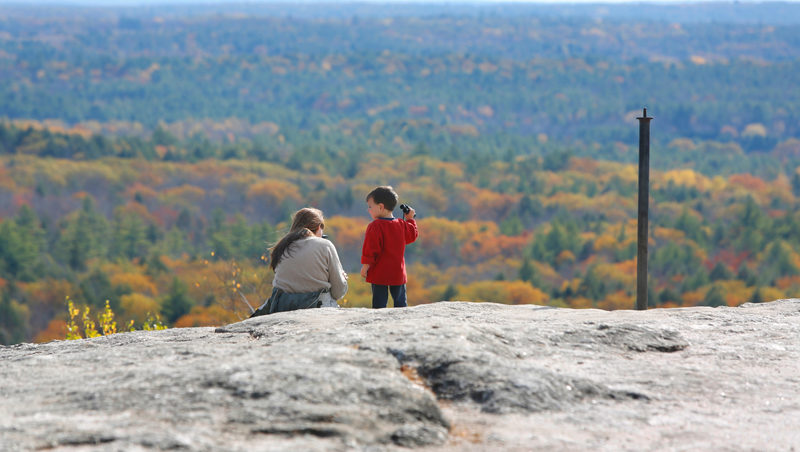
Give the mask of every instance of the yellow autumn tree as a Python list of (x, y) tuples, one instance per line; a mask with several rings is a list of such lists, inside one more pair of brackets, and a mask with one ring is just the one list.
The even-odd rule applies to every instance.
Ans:
[(522, 281), (478, 281), (458, 288), (459, 298), (465, 301), (484, 302), (490, 302), (506, 304), (545, 304), (548, 300), (549, 296), (539, 289), (534, 287), (529, 283)]
[(157, 313), (161, 310), (159, 304), (154, 298), (141, 293), (133, 293), (129, 294), (123, 295), (120, 298), (120, 306), (125, 317), (133, 320), (138, 324), (144, 323), (150, 314)]
[(158, 289), (150, 277), (141, 273), (126, 272), (112, 274), (110, 277), (110, 281), (113, 286), (128, 286), (133, 292), (138, 293), (146, 294), (153, 297), (158, 296)]
[(265, 202), (280, 203), (288, 199), (299, 203), (302, 199), (298, 187), (294, 184), (287, 181), (275, 179), (267, 179), (254, 184), (250, 186), (247, 192), (247, 197), (252, 200), (260, 200)]

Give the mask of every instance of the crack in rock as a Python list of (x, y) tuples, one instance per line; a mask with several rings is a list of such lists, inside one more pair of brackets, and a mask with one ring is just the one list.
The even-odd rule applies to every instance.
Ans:
[(664, 329), (656, 329), (627, 324), (615, 325), (601, 324), (594, 328), (584, 328), (570, 331), (551, 337), (551, 343), (556, 344), (589, 345), (599, 344), (639, 352), (654, 351), (670, 353), (686, 349), (690, 344), (676, 331)]

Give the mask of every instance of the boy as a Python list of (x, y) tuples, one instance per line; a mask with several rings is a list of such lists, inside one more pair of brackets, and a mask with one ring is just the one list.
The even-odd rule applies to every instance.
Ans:
[(393, 218), (392, 212), (398, 202), (398, 195), (391, 186), (381, 186), (370, 192), (366, 198), (368, 210), (373, 220), (367, 228), (362, 251), (361, 261), (362, 265), (361, 274), (372, 287), (372, 300), (373, 308), (386, 308), (388, 300), (388, 293), (391, 292), (395, 307), (407, 307), (405, 284), (407, 280), (404, 258), (405, 246), (415, 241), (418, 235), (414, 209), (409, 209), (404, 220)]

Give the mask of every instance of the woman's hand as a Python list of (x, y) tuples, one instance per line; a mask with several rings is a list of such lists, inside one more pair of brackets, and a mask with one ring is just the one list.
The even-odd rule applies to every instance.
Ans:
[(367, 264), (363, 264), (360, 272), (361, 276), (366, 279), (369, 267), (369, 265)]

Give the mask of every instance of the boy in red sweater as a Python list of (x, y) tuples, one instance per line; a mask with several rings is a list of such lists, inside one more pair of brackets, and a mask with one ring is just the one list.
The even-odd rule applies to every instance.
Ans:
[(397, 204), (398, 196), (391, 186), (382, 186), (371, 191), (366, 198), (368, 210), (373, 219), (367, 228), (362, 251), (361, 261), (362, 265), (361, 274), (372, 287), (373, 296), (372, 300), (373, 308), (386, 308), (388, 300), (388, 293), (391, 292), (395, 307), (407, 307), (405, 284), (407, 280), (404, 258), (405, 246), (415, 241), (419, 235), (414, 217), (416, 212), (410, 208), (403, 219), (394, 218), (391, 213)]

